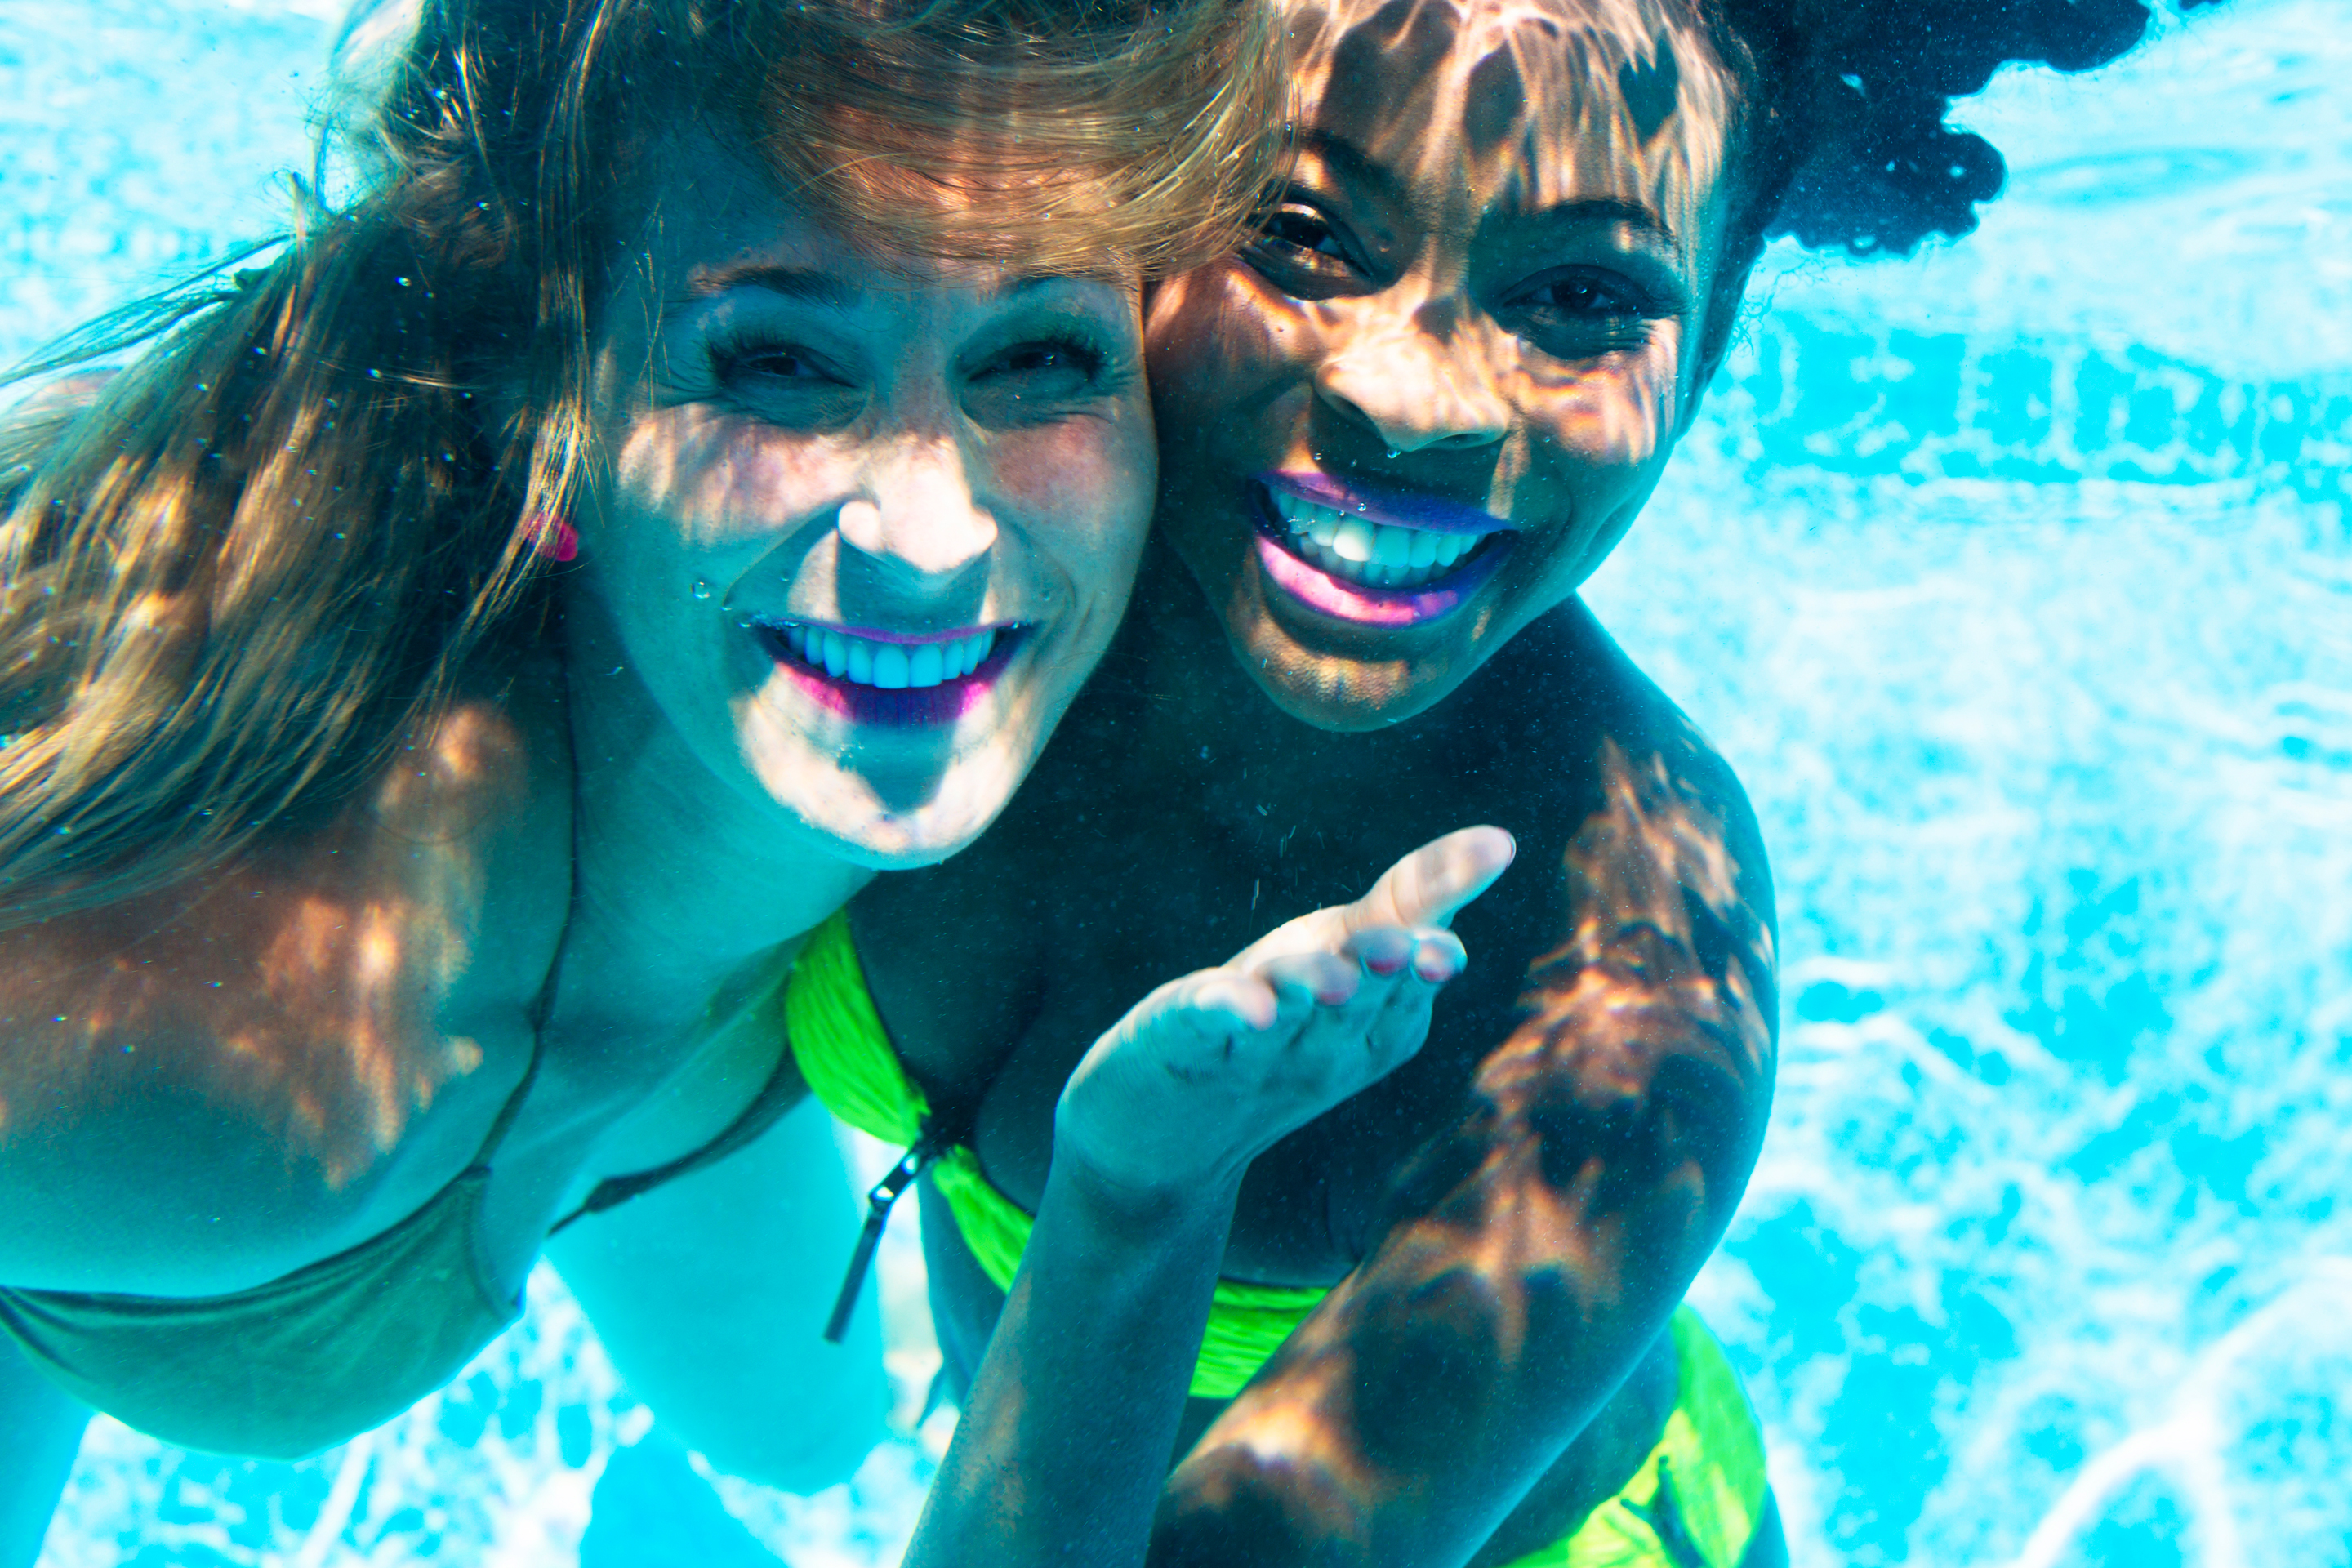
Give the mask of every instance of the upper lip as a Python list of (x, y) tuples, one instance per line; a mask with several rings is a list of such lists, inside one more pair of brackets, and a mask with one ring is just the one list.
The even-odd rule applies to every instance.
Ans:
[(1365, 519), (1368, 522), (1424, 531), (1478, 534), (1512, 531), (1515, 525), (1477, 507), (1428, 494), (1371, 487), (1310, 470), (1270, 471), (1261, 476), (1262, 483), (1307, 501)]
[(908, 646), (957, 641), (991, 631), (1007, 632), (1021, 623), (1010, 620), (970, 625), (933, 631), (908, 631), (825, 621), (807, 616), (753, 613), (750, 618), (756, 623), (774, 626), (794, 626), (839, 633), (866, 640)]

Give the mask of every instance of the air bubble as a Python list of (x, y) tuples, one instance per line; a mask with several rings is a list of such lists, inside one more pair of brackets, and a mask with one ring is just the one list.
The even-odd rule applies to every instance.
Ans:
[(698, 600), (708, 600), (713, 595), (713, 588), (710, 583), (704, 579), (698, 577), (693, 583), (691, 591), (693, 597)]

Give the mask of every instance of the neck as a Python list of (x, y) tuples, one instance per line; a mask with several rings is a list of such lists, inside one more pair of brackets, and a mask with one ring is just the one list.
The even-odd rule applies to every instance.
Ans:
[(1160, 797), (1180, 799), (1237, 829), (1276, 831), (1308, 812), (1320, 831), (1336, 837), (1345, 825), (1385, 822), (1401, 762), (1428, 733), (1426, 719), (1372, 733), (1323, 731), (1279, 710), (1244, 669), (1221, 619), (1175, 552), (1154, 539), (1135, 592), (1121, 640), (1127, 690), (1136, 695), (1134, 725), (1120, 742), (1136, 754), (1132, 773)]
[[(1340, 742), (1282, 712), (1252, 680), (1205, 595), (1172, 550), (1154, 535), (1145, 557), (1122, 634), (1137, 689), (1148, 693), (1143, 742), (1160, 763), (1189, 771), (1224, 773), (1242, 765), (1270, 767), (1308, 752), (1318, 737)], [(1199, 754), (1205, 742), (1212, 754), (1205, 762)]]
[(574, 614), (569, 629), (570, 704), (577, 793), (575, 893), (565, 962), (590, 992), (686, 1005), (698, 1015), (730, 989), (772, 977), (779, 950), (828, 918), (873, 875), (814, 843), (771, 802), (752, 799), (712, 773), (661, 713), (593, 616)]

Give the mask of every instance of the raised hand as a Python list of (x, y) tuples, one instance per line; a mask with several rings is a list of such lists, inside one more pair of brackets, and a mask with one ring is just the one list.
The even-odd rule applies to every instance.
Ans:
[(1475, 827), (1447, 835), (1400, 860), (1361, 899), (1289, 921), (1219, 967), (1196, 972), (1155, 990), (1096, 1044), (1071, 1076), (1056, 1110), (1055, 1161), (1072, 1160), (1095, 1177), (1139, 1192), (1235, 1183), (1251, 1160), (1279, 1139), (1386, 1075), (1421, 1048), (1437, 990), (1462, 972), (1467, 955), (1445, 924), (1507, 867), (1515, 846), (1500, 828)]

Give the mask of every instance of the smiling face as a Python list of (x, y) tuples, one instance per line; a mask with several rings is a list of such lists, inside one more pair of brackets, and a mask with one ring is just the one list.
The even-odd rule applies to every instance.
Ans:
[(597, 346), (593, 412), (609, 467), (580, 518), (580, 562), (566, 580), (582, 626), (625, 667), (609, 687), (574, 682), (591, 700), (638, 705), (637, 731), (657, 737), (812, 847), (877, 869), (936, 861), (970, 842), (1001, 809), (1106, 646), (1125, 605), (1150, 513), (1155, 456), (1132, 286), (908, 259), (885, 269), (784, 203), (769, 180), (707, 142), (687, 141), (667, 153), (639, 266), (622, 279)]
[(1341, 0), (1336, 10), (1289, 6), (1300, 96), (1298, 165), (1259, 237), (1238, 256), (1177, 279), (1153, 299), (1147, 341), (1163, 441), (1160, 524), (1224, 621), (1238, 658), (1280, 708), (1328, 730), (1361, 730), (1411, 716), (1443, 697), (1531, 619), (1567, 598), (1616, 543), (1649, 493), (1704, 382), (1700, 353), (1727, 206), (1727, 144), (1734, 86), (1686, 10), (1653, 0)]

